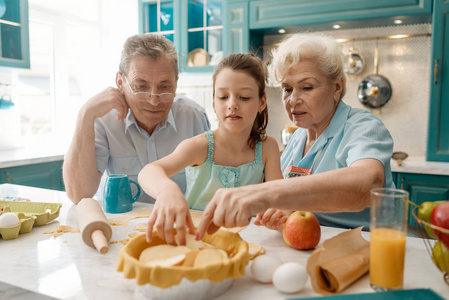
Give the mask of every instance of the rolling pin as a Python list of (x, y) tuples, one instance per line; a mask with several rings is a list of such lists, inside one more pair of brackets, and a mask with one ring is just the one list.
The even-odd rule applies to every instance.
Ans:
[(77, 205), (76, 209), (77, 217), (80, 228), (82, 234), (82, 238), (85, 244), (93, 248), (95, 248), (102, 254), (108, 253), (108, 242), (111, 238), (112, 234), (112, 229), (99, 203), (95, 199), (89, 198), (83, 198)]

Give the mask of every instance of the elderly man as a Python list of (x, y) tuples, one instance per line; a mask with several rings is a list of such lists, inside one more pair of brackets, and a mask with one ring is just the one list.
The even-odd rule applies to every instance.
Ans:
[[(152, 34), (140, 34), (128, 38), (122, 51), (119, 69), (116, 75), (117, 88), (109, 87), (85, 103), (79, 112), (75, 132), (63, 166), (63, 177), (68, 196), (75, 203), (86, 197), (92, 197), (99, 189), (102, 174), (126, 174), (131, 179), (135, 181), (140, 170), (147, 164), (171, 153), (182, 140), (209, 130), (210, 125), (203, 108), (185, 97), (175, 95), (178, 76), (177, 53), (173, 44), (163, 36)], [(172, 178), (185, 192), (185, 176), (183, 170)], [(152, 198), (143, 192), (138, 201), (153, 202)]]

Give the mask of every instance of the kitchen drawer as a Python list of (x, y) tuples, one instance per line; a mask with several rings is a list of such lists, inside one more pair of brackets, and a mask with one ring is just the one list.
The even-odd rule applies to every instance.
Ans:
[[(422, 204), (424, 202), (430, 201), (449, 200), (449, 176), (439, 175), (416, 174), (406, 173), (393, 173), (393, 178), (397, 178), (396, 186), (409, 192), (410, 194), (410, 201), (418, 205)], [(410, 204), (409, 211), (409, 224), (416, 225), (416, 223), (412, 215), (412, 210), (414, 207)]]
[(63, 161), (54, 161), (52, 162), (34, 164), (0, 169), (0, 184), (7, 183), (15, 184), (34, 187), (65, 191), (62, 175), (62, 165)]

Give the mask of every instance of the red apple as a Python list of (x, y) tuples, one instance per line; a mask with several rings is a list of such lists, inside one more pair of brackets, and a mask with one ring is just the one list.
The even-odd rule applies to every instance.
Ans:
[(310, 212), (304, 211), (294, 211), (288, 218), (284, 226), (283, 233), (283, 237), (285, 242), (290, 246), (297, 249), (312, 249), (319, 243), (321, 235), (321, 230), (320, 225), (315, 215)]
[[(430, 221), (433, 225), (449, 230), (449, 201), (444, 202), (438, 205), (433, 209), (430, 217)], [(434, 231), (440, 241), (448, 248), (449, 248), (449, 234), (434, 229)]]

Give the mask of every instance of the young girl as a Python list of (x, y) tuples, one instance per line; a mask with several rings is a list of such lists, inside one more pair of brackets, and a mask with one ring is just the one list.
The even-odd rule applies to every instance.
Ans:
[[(229, 188), (258, 183), (281, 178), (279, 147), (275, 139), (265, 135), (268, 117), (265, 89), (266, 70), (262, 60), (251, 54), (231, 54), (220, 62), (214, 70), (213, 79), (213, 106), (219, 122), (219, 128), (182, 141), (173, 153), (144, 167), (137, 177), (141, 187), (156, 200), (148, 222), (147, 241), (151, 242), (153, 227), (156, 228), (158, 236), (170, 244), (175, 244), (173, 226), (176, 222), (179, 244), (185, 244), (186, 228), (190, 233), (194, 233), (194, 227), (189, 208), (203, 210), (218, 188)], [(187, 189), (185, 197), (177, 185), (169, 177), (186, 168)]]

